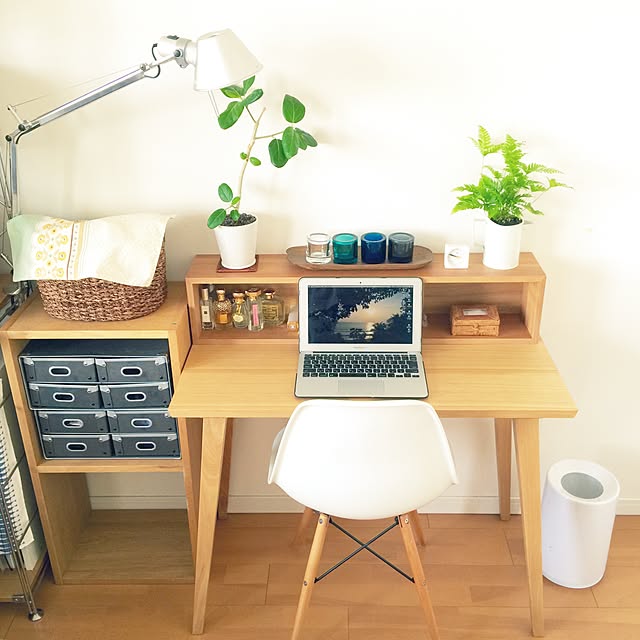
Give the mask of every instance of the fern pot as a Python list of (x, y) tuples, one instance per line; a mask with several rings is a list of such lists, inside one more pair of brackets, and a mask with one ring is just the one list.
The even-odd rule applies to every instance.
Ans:
[(487, 219), (485, 224), (483, 264), (490, 268), (500, 270), (508, 270), (517, 267), (519, 263), (519, 259), (523, 222), (521, 221), (515, 225), (501, 225)]
[(253, 215), (253, 221), (248, 224), (243, 224), (235, 226), (228, 226), (220, 225), (214, 229), (215, 234), (221, 259), (222, 266), (229, 269), (244, 269), (253, 266), (256, 261), (257, 229), (257, 220)]

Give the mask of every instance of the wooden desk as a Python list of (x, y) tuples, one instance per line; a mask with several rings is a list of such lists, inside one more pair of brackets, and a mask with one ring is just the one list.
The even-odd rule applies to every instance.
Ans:
[[(509, 518), (511, 443), (511, 424), (515, 435), (516, 457), (519, 476), (525, 551), (530, 599), (532, 633), (535, 637), (544, 635), (542, 588), (541, 512), (539, 445), (539, 418), (573, 417), (577, 410), (555, 366), (542, 342), (497, 341), (484, 340), (476, 342), (452, 342), (427, 344), (423, 351), (430, 392), (429, 400), (441, 417), (491, 417), (495, 422), (501, 518)], [(193, 633), (200, 634), (204, 631), (205, 609), (212, 556), (226, 432), (230, 419), (238, 417), (288, 417), (298, 402), (293, 393), (298, 351), (296, 343), (247, 342), (230, 345), (222, 341), (217, 345), (193, 345), (169, 409), (175, 417), (203, 419), (203, 435), (196, 551)]]

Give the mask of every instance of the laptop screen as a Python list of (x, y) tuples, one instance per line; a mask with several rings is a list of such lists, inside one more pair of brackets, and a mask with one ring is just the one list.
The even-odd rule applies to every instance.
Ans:
[[(392, 347), (407, 351), (420, 342), (420, 318), (421, 284), (410, 278), (400, 283), (380, 278), (367, 281), (347, 278), (335, 279), (331, 282), (315, 282), (310, 277), (301, 291), (304, 296), (305, 318), (301, 323), (301, 341), (307, 344), (309, 350), (328, 345), (342, 349), (360, 350), (364, 348), (374, 350), (381, 347)], [(416, 312), (418, 316), (418, 335), (416, 341)]]

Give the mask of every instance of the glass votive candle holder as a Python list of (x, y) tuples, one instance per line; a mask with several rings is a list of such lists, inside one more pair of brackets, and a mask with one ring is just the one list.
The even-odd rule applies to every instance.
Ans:
[(328, 234), (320, 233), (312, 233), (307, 236), (307, 244), (305, 257), (307, 262), (313, 264), (326, 264), (331, 262), (331, 239)]
[(337, 264), (355, 264), (358, 260), (358, 249), (357, 236), (350, 233), (340, 233), (333, 236), (333, 262)]
[(388, 254), (388, 258), (389, 262), (398, 263), (407, 263), (412, 262), (414, 245), (414, 235), (404, 232), (397, 232), (389, 235)]
[(386, 237), (384, 234), (377, 232), (369, 232), (361, 236), (361, 258), (363, 263), (373, 264), (377, 264), (385, 262), (386, 256), (386, 246), (387, 242)]

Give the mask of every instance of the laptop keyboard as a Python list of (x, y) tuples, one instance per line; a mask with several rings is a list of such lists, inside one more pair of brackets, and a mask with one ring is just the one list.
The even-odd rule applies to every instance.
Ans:
[(331, 377), (354, 378), (389, 377), (420, 377), (416, 354), (386, 353), (359, 353), (355, 354), (347, 353), (313, 353), (304, 355), (303, 366), (303, 377)]

